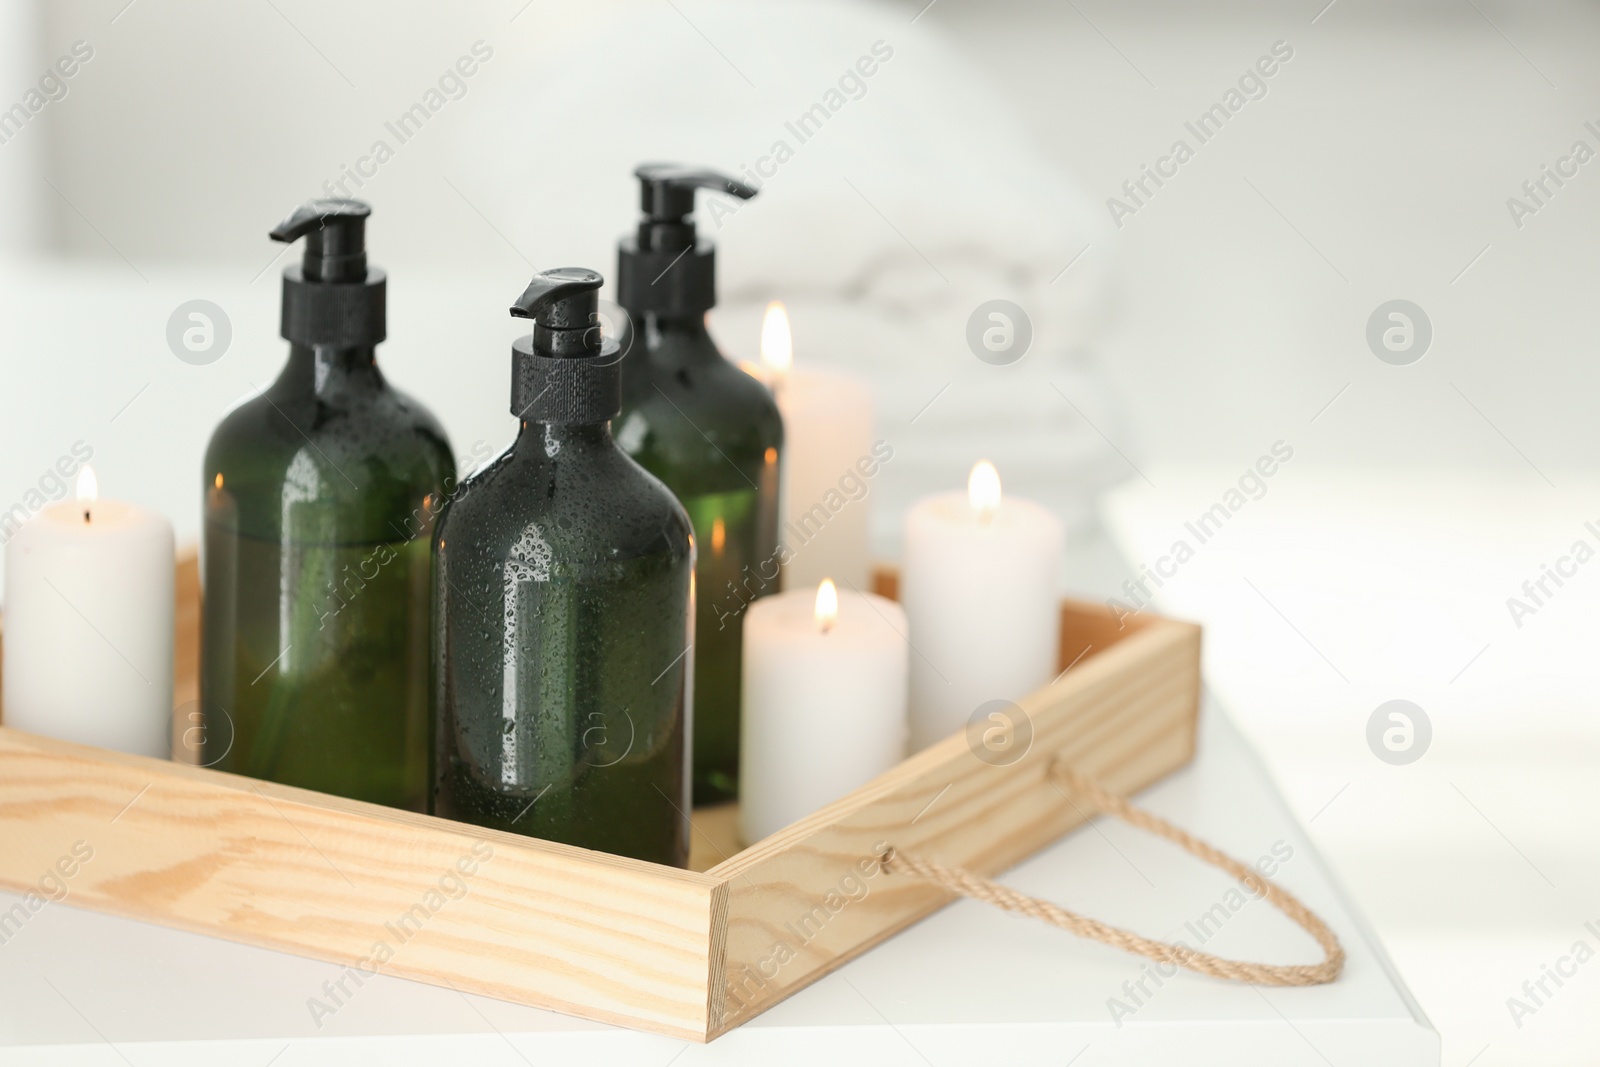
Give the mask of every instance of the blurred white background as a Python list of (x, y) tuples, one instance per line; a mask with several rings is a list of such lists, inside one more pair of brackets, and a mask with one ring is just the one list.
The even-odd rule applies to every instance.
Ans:
[[(719, 229), (726, 304), (713, 324), (730, 353), (753, 355), (759, 303), (780, 296), (794, 306), (799, 356), (856, 365), (879, 383), (886, 427), (908, 456), (874, 513), (881, 552), (893, 554), (898, 503), (933, 485), (951, 485), (986, 441), (1014, 485), (1077, 516), (1106, 486), (1105, 525), (1136, 575), (1280, 439), (1295, 456), (1163, 589), (1157, 607), (1206, 621), (1209, 675), (1376, 926), (1444, 1039), (1445, 1064), (1592, 1063), (1600, 1040), (1600, 965), (1585, 968), (1519, 1026), (1506, 1002), (1600, 921), (1599, 567), (1580, 572), (1518, 628), (1505, 602), (1600, 521), (1599, 369), (1594, 328), (1600, 159), (1583, 164), (1518, 224), (1507, 204), (1582, 141), (1600, 153), (1600, 10), (1590, 3), (1463, 0), (1153, 3), (936, 0), (935, 4), (475, 3), (129, 0), (41, 5), (10, 0), (0, 12), (0, 109), (12, 104), (80, 40), (94, 55), (0, 150), (6, 385), (0, 392), (0, 508), (20, 498), (76, 439), (92, 442), (105, 491), (163, 507), (191, 540), (197, 533), (199, 453), (221, 411), (274, 374), (281, 360), (272, 223), (352, 164), (478, 40), (494, 55), (360, 191), (375, 204), (372, 257), (391, 272), (390, 336), (381, 364), (442, 415), (460, 452), (508, 437), (505, 307), (533, 268), (583, 261), (608, 273), (635, 204), (628, 164), (659, 155), (734, 168), (749, 163), (876, 38), (892, 41), (897, 57), (742, 214)], [(1013, 368), (973, 360), (960, 332), (973, 305), (994, 295), (1018, 300), (1038, 322), (1037, 350)], [(232, 347), (209, 367), (181, 363), (166, 346), (167, 316), (194, 297), (216, 301), (232, 319)], [(1426, 708), (1434, 735), (1424, 759), (1396, 768), (1368, 750), (1365, 724), (1378, 704), (1399, 697)], [(1432, 322), (1432, 345), (1410, 366), (1381, 362), (1365, 340), (1369, 315), (1393, 298), (1415, 302)], [(1293, 55), (1206, 144), (1186, 129), (1280, 41)], [(1182, 138), (1198, 150), (1117, 228), (1105, 204)], [(1126, 574), (1088, 520), (1079, 529), (1078, 591), (1113, 596)]]

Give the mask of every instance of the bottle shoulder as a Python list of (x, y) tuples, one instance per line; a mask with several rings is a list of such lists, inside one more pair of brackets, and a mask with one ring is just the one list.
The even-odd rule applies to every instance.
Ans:
[(626, 451), (680, 493), (723, 491), (759, 480), (763, 465), (784, 445), (783, 419), (768, 387), (712, 350), (711, 357), (677, 362), (658, 353), (631, 354), (624, 361), (623, 410), (614, 424), (617, 440)]
[(214, 431), (206, 449), (203, 475), (207, 490), (226, 490), (230, 514), (241, 530), (260, 536), (286, 536), (289, 511), (297, 506), (315, 511), (338, 513), (340, 535), (368, 539), (396, 538), (394, 520), (415, 510), (426, 497), (441, 492), (453, 476), (455, 462), (443, 426), (421, 403), (387, 385), (365, 396), (328, 398), (271, 388), (228, 411)]
[(652, 350), (639, 340), (623, 359), (622, 368), (624, 409), (655, 408), (697, 415), (709, 426), (723, 431), (747, 428), (781, 432), (781, 417), (771, 391), (761, 382), (723, 356), (714, 347), (694, 346), (693, 358), (684, 358), (683, 347)]
[(330, 397), (268, 389), (228, 411), (212, 433), (207, 449), (207, 462), (254, 457), (268, 466), (290, 463), (305, 448), (315, 448), (331, 461), (343, 457), (358, 463), (372, 458), (432, 464), (441, 458), (451, 464), (448, 438), (441, 423), (420, 401), (387, 385), (366, 395)]
[(497, 561), (514, 557), (529, 538), (546, 547), (557, 561), (601, 562), (651, 556), (688, 560), (692, 551), (692, 525), (681, 504), (667, 487), (610, 441), (605, 446), (540, 456), (514, 447), (459, 486), (447, 502), (434, 531), (435, 549), (447, 558), (474, 558)]

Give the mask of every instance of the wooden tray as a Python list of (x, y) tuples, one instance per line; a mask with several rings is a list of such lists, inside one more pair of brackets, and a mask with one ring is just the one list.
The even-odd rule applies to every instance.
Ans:
[[(978, 760), (961, 734), (946, 738), (827, 808), (740, 852), (730, 807), (697, 811), (693, 870), (679, 870), (185, 765), (61, 742), (0, 727), (0, 886), (26, 895), (77, 848), (67, 903), (345, 965), (351, 990), (372, 973), (385, 973), (695, 1041), (710, 1041), (950, 901), (942, 889), (880, 873), (874, 856), (883, 844), (986, 874), (1001, 873), (1083, 821), (1045, 777), (1056, 754), (1122, 792), (1136, 791), (1187, 762), (1193, 754), (1200, 687), (1199, 627), (1148, 615), (1118, 623), (1098, 604), (1062, 603), (1061, 677), (1018, 702), (1031, 721), (1034, 738), (1026, 756), (1006, 767)], [(176, 739), (189, 727), (196, 690), (199, 588), (192, 558), (179, 566)], [(880, 574), (878, 591), (893, 596), (896, 579)]]

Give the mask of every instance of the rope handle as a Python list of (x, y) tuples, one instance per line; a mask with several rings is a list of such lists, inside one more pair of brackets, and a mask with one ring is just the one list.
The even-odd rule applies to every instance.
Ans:
[(1330, 983), (1339, 977), (1346, 957), (1339, 940), (1326, 923), (1292, 894), (1244, 864), (1159, 817), (1137, 808), (1087, 775), (1073, 770), (1057, 760), (1052, 764), (1048, 775), (1108, 814), (1166, 840), (1199, 859), (1230, 874), (1260, 898), (1264, 898), (1313, 937), (1324, 951), (1324, 959), (1315, 965), (1277, 965), (1231, 960), (1181, 945), (1150, 939), (1021, 893), (982, 876), (900, 853), (891, 844), (879, 855), (883, 870), (923, 878), (958, 894), (1048, 922), (1081, 937), (1089, 938), (1162, 963), (1170, 963), (1220, 979), (1279, 986), (1306, 986)]

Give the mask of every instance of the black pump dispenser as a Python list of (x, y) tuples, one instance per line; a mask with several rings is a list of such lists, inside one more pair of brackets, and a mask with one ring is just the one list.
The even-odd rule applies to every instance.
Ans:
[(429, 801), (428, 726), (430, 715), (429, 653), (431, 538), (436, 513), (456, 488), (456, 461), (441, 425), (421, 401), (400, 391), (380, 368), (377, 347), (385, 338), (385, 276), (366, 262), (365, 231), (371, 208), (351, 199), (307, 202), (269, 232), (275, 242), (305, 241), (304, 258), (283, 270), (281, 331), (289, 349), (283, 371), (265, 388), (229, 411), (211, 437), (204, 459), (202, 568), (206, 602), (201, 628), (200, 702), (208, 721), (230, 724), (204, 739), (206, 764), (222, 770), (378, 804), (425, 812)]
[(602, 276), (590, 269), (566, 268), (537, 273), (510, 309), (513, 316), (533, 319), (533, 331), (513, 345), (512, 411), (521, 422), (515, 439), (502, 455), (459, 484), (445, 504), (433, 534), (434, 814), (499, 830), (680, 867), (687, 864), (693, 644), (694, 534), (690, 519), (671, 492), (625, 453), (609, 429), (621, 403), (618, 345), (603, 338), (596, 311)]
[(288, 266), (283, 273), (281, 336), (294, 343), (318, 347), (351, 348), (373, 346), (386, 339), (386, 276), (382, 270), (368, 267), (365, 243), (365, 225), (372, 208), (358, 200), (320, 199), (307, 202), (269, 232), (272, 240), (289, 243), (304, 237), (306, 241), (301, 264)]
[(511, 412), (524, 421), (565, 425), (602, 423), (614, 418), (621, 412), (621, 380), (617, 341), (603, 339), (598, 316), (598, 294), (604, 279), (598, 272), (582, 268), (559, 268), (538, 273), (509, 310), (513, 317), (533, 319), (535, 332), (514, 342)]
[(715, 305), (715, 246), (697, 237), (693, 217), (696, 189), (714, 189), (746, 200), (756, 195), (757, 189), (713, 170), (661, 163), (640, 165), (634, 173), (641, 183), (641, 209), (643, 213), (636, 235), (623, 238), (619, 248), (618, 302), (633, 315), (656, 314), (673, 317), (699, 317)]
[(697, 544), (693, 754), (694, 798), (698, 805), (737, 797), (741, 736), (742, 636), (737, 614), (753, 598), (777, 591), (778, 529), (778, 481), (784, 435), (781, 415), (769, 389), (723, 356), (708, 331), (706, 312), (716, 304), (714, 248), (696, 233), (692, 215), (698, 189), (710, 189), (748, 200), (757, 190), (716, 171), (670, 164), (638, 166), (643, 216), (636, 231), (619, 241), (619, 301), (628, 314), (632, 342), (622, 363), (623, 411), (616, 425), (619, 446), (676, 494), (690, 517)]

